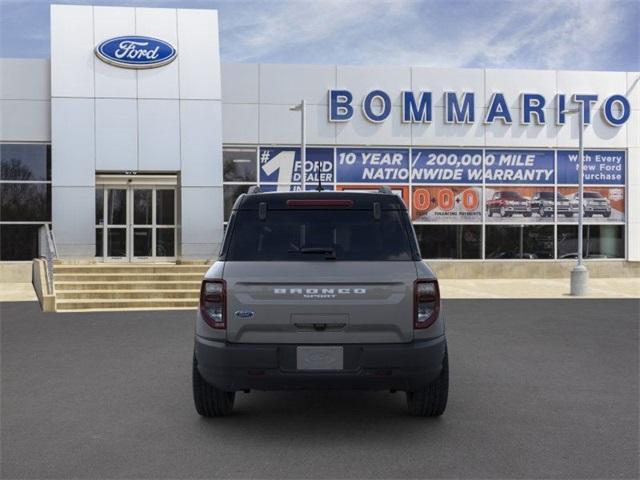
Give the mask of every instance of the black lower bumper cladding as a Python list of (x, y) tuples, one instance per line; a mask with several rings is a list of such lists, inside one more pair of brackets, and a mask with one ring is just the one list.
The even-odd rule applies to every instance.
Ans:
[(402, 344), (342, 344), (344, 354), (343, 369), (332, 371), (312, 371), (298, 370), (296, 364), (297, 345), (287, 344), (235, 344), (196, 337), (195, 353), (198, 370), (207, 382), (223, 391), (251, 390), (332, 389), (398, 390), (419, 390), (435, 379), (441, 371), (447, 340), (442, 336), (438, 338)]

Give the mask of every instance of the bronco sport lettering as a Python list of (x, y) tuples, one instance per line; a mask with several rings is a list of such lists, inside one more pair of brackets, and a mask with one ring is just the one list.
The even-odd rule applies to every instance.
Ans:
[(325, 295), (335, 297), (339, 295), (362, 294), (366, 294), (366, 289), (362, 288), (322, 288), (291, 288), (287, 289), (283, 288), (274, 288), (274, 294), (296, 294), (308, 296), (309, 295)]

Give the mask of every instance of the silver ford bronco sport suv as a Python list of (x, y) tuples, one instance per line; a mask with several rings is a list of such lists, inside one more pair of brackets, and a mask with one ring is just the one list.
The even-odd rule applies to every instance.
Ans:
[(236, 391), (300, 389), (356, 389), (405, 391), (409, 413), (419, 416), (439, 416), (445, 411), (448, 393), (448, 355), (438, 282), (433, 272), (422, 262), (414, 231), (403, 202), (386, 187), (375, 193), (327, 192), (262, 193), (255, 187), (247, 194), (241, 195), (234, 205), (218, 260), (210, 267), (203, 280), (195, 330), (195, 348), (193, 362), (193, 393), (197, 412), (206, 417), (228, 415), (232, 410)]

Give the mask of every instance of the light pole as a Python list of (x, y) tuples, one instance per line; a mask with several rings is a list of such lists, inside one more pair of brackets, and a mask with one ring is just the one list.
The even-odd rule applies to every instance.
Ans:
[(578, 223), (578, 240), (577, 265), (571, 270), (570, 293), (573, 296), (583, 296), (587, 294), (589, 273), (583, 262), (583, 229), (584, 207), (583, 201), (584, 193), (584, 147), (583, 143), (584, 123), (584, 101), (579, 108), (564, 111), (563, 113), (579, 113), (579, 132), (578, 136), (579, 142), (579, 154), (578, 177), (579, 181), (578, 198), (579, 202)]
[(306, 120), (305, 105), (305, 101), (303, 98), (300, 103), (296, 105), (290, 107), (289, 110), (294, 111), (301, 111), (301, 177), (301, 188), (304, 193), (306, 186)]

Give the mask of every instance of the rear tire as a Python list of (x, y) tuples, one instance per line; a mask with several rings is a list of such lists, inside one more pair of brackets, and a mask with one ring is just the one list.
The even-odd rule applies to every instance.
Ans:
[(433, 417), (441, 416), (444, 412), (446, 408), (448, 396), (449, 379), (448, 362), (448, 354), (446, 349), (441, 372), (437, 378), (421, 391), (406, 392), (407, 404), (409, 414), (414, 416)]
[(220, 390), (206, 382), (204, 378), (199, 373), (196, 360), (194, 355), (192, 375), (193, 394), (196, 411), (202, 416), (207, 417), (216, 417), (229, 415), (232, 412), (235, 398), (235, 392), (227, 392)]

